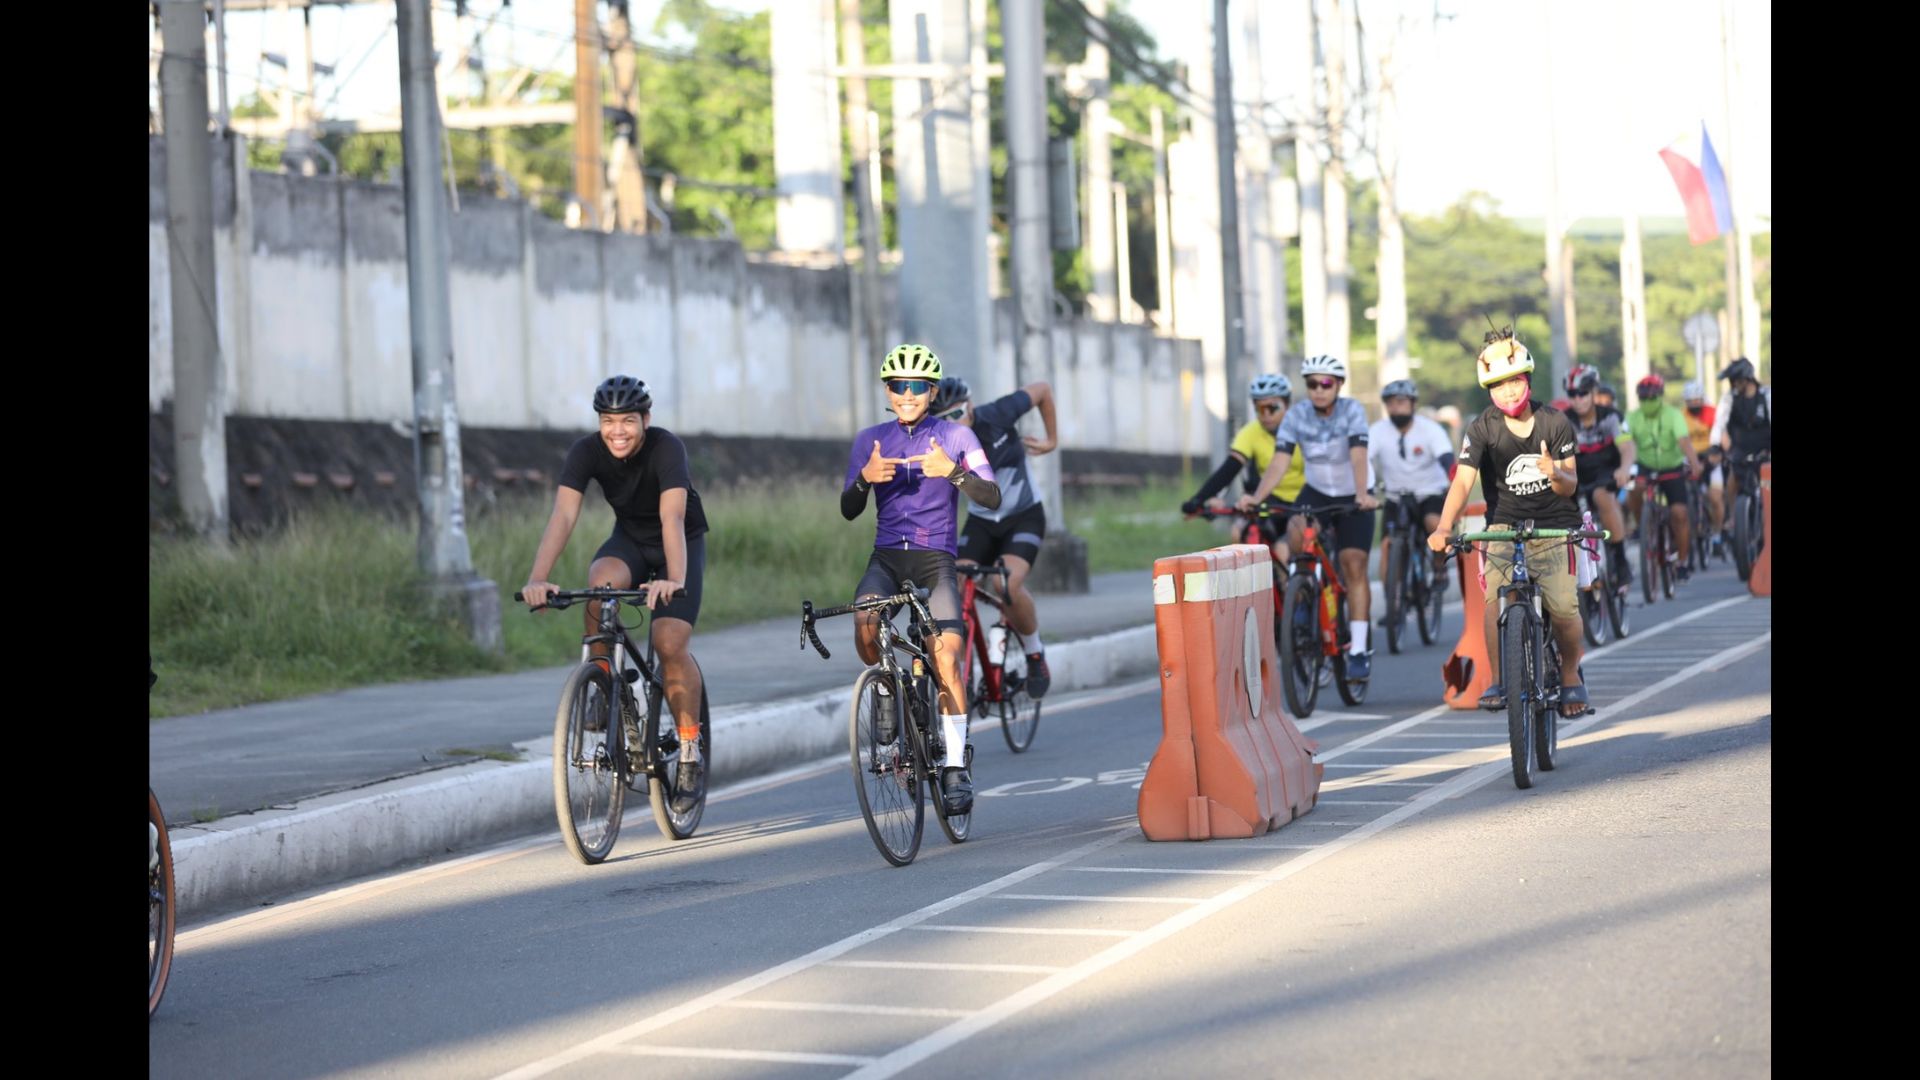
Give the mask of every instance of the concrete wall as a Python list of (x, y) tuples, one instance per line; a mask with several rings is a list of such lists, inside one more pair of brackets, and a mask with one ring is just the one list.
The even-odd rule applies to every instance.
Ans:
[[(654, 390), (656, 422), (685, 433), (843, 438), (853, 430), (853, 393), (880, 395), (878, 384), (853, 385), (849, 272), (749, 261), (736, 243), (683, 237), (611, 235), (565, 229), (520, 204), (463, 194), (452, 222), (451, 290), (457, 393), (463, 424), (484, 427), (575, 430), (588, 426), (591, 390), (604, 376), (625, 372), (644, 378)], [(255, 172), (235, 191), (229, 150), (215, 142), (215, 296), (231, 414), (294, 419), (389, 422), (410, 420), (412, 387), (403, 205), (399, 187)], [(1062, 442), (1076, 448), (1218, 456), (1226, 434), (1205, 408), (1198, 343), (1156, 337), (1142, 327), (1075, 321), (1057, 329), (1054, 344)], [(151, 411), (173, 396), (163, 140), (150, 143), (149, 258), (149, 382)], [(994, 349), (983, 364), (946, 356), (947, 366), (988, 396), (1012, 389), (1014, 369), (1009, 321), (997, 317)], [(1182, 371), (1194, 380), (1183, 417)]]

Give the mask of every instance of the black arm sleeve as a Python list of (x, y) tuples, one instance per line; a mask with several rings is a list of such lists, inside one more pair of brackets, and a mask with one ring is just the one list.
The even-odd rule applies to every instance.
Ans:
[(857, 519), (865, 510), (868, 499), (868, 490), (859, 480), (842, 490), (840, 508), (844, 518), (850, 521)]
[(992, 510), (998, 509), (1002, 500), (1002, 493), (997, 483), (985, 479), (968, 470), (956, 486), (961, 493), (985, 509)]
[(1203, 502), (1217, 494), (1229, 485), (1242, 466), (1242, 461), (1230, 455), (1221, 465), (1203, 484), (1195, 496), (1196, 501)]

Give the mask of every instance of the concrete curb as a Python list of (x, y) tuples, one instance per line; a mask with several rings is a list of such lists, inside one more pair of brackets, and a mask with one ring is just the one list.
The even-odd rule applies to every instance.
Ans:
[[(519, 762), (477, 762), (308, 800), (293, 808), (270, 810), (172, 830), (177, 899), (184, 917), (203, 916), (482, 844), (555, 829), (550, 738), (541, 736), (516, 744), (529, 758)], [(732, 783), (845, 751), (849, 687), (763, 704), (714, 711), (713, 784)], [(1102, 687), (1119, 679), (1151, 671), (1158, 664), (1154, 626), (1147, 625), (1051, 646), (1047, 653), (1054, 681), (1050, 693)], [(627, 828), (652, 828), (645, 816), (645, 794), (629, 792)]]

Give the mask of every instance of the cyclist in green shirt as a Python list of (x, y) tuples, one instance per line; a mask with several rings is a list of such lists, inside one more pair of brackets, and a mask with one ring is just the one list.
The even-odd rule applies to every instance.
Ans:
[[(1664, 401), (1664, 381), (1658, 374), (1649, 374), (1638, 382), (1635, 391), (1642, 405), (1627, 415), (1622, 440), (1631, 439), (1636, 448), (1639, 474), (1667, 495), (1675, 552), (1687, 552), (1690, 536), (1686, 475), (1698, 480), (1702, 467), (1691, 443), (1685, 414)], [(1643, 485), (1636, 485), (1629, 496), (1629, 509), (1637, 517), (1642, 511)], [(1683, 558), (1676, 567), (1676, 579), (1684, 583), (1690, 574)]]

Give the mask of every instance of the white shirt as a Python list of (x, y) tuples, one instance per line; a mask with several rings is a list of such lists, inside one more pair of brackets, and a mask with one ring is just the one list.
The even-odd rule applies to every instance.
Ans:
[(1439, 464), (1441, 456), (1453, 453), (1447, 431), (1437, 422), (1427, 417), (1416, 415), (1404, 434), (1386, 417), (1372, 424), (1369, 430), (1369, 457), (1376, 485), (1386, 493), (1411, 492), (1421, 497), (1445, 494), (1451, 484), (1447, 472)]

